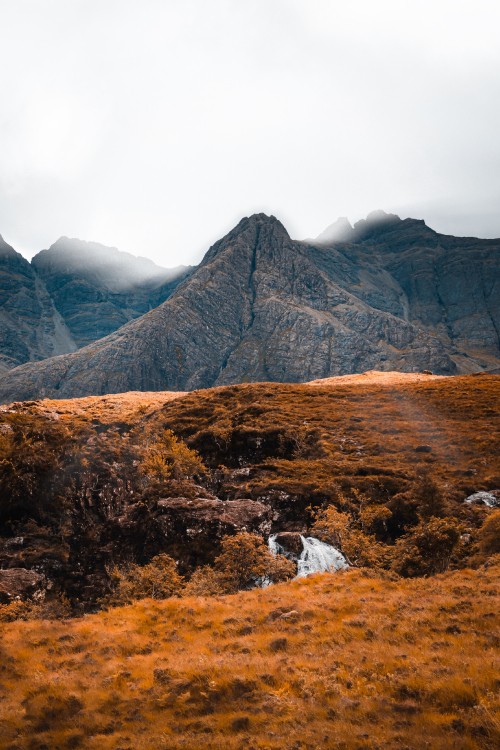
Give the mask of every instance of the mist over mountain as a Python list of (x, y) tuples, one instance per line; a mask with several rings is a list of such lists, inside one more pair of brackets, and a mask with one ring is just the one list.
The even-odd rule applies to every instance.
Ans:
[(83, 346), (110, 333), (165, 301), (176, 287), (190, 272), (190, 268), (182, 266), (174, 269), (161, 268), (146, 258), (140, 258), (100, 244), (62, 237), (49, 248), (38, 253), (30, 263), (0, 238), (0, 370), (10, 369), (20, 364), (74, 351)]
[[(374, 369), (411, 372), (426, 369), (443, 374), (464, 373), (498, 367), (500, 318), (499, 261), (500, 241), (439, 235), (421, 221), (376, 212), (350, 229), (342, 222), (343, 240), (329, 239), (328, 232), (315, 241), (293, 241), (277, 218), (259, 214), (241, 220), (233, 230), (211, 247), (200, 264), (166, 301), (113, 333), (73, 353), (16, 368), (3, 377), (0, 396), (4, 400), (53, 396), (68, 397), (134, 390), (186, 390), (247, 381), (299, 382)], [(33, 263), (37, 269), (43, 266), (44, 284), (56, 295), (49, 252)], [(58, 301), (74, 331), (80, 315), (78, 305), (70, 306), (72, 313)], [(61, 246), (52, 251), (52, 258), (65, 258)]]

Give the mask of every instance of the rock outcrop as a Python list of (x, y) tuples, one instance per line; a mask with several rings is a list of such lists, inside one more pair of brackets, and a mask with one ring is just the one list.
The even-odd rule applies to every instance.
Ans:
[(0, 603), (9, 603), (17, 599), (24, 599), (36, 596), (39, 592), (43, 595), (44, 585), (44, 577), (35, 571), (23, 568), (12, 568), (7, 570), (0, 570)]
[(461, 239), (437, 234), (422, 222), (377, 212), (350, 229), (343, 224), (344, 240), (330, 243), (293, 241), (278, 219), (260, 214), (242, 220), (232, 231), (209, 250), (200, 265), (166, 302), (110, 335), (74, 353), (14, 369), (4, 377), (0, 397), (4, 401), (52, 396), (69, 397), (136, 390), (187, 390), (239, 382), (256, 381), (299, 382), (374, 369), (413, 372), (427, 370), (442, 374), (466, 373), (498, 366), (500, 355), (498, 332), (500, 328), (499, 260), (500, 240)]
[(470, 495), (466, 498), (464, 502), (470, 504), (483, 504), (489, 507), (494, 508), (500, 506), (500, 490), (493, 490), (489, 492), (479, 491)]

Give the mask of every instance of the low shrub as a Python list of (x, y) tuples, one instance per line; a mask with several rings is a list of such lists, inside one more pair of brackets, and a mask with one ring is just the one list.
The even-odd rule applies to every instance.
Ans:
[(140, 471), (146, 478), (155, 482), (162, 482), (172, 479), (190, 479), (196, 476), (203, 476), (206, 472), (202, 459), (196, 451), (190, 448), (170, 430), (165, 430), (162, 435), (146, 447), (139, 465)]
[(343, 553), (350, 565), (364, 567), (388, 566), (391, 550), (388, 546), (379, 543), (373, 535), (365, 533), (362, 529), (357, 527), (356, 523), (350, 515), (336, 510), (335, 506), (329, 506), (317, 513), (312, 529), (312, 534), (323, 541), (332, 545)]
[(174, 596), (178, 596), (183, 588), (184, 580), (178, 573), (176, 563), (170, 556), (163, 553), (152, 558), (150, 562), (143, 566), (133, 564), (127, 570), (121, 570), (116, 568), (111, 571), (111, 579), (115, 589), (103, 600), (103, 604), (114, 605), (124, 605), (143, 598), (164, 599)]
[(500, 553), (500, 510), (495, 510), (486, 519), (478, 534), (478, 540), (479, 550), (482, 555), (488, 556)]
[(240, 590), (250, 589), (264, 582), (275, 583), (292, 578), (296, 572), (295, 564), (283, 556), (276, 556), (271, 553), (264, 541), (259, 535), (246, 532), (242, 532), (234, 536), (225, 538), (222, 543), (222, 553), (214, 560), (214, 568), (220, 579), (226, 593), (231, 593)]
[(460, 531), (458, 525), (454, 520), (449, 518), (443, 519), (432, 517), (427, 520), (423, 520), (408, 534), (400, 538), (395, 546), (393, 566), (393, 570), (403, 576), (408, 577), (428, 575), (444, 572), (448, 567), (453, 553), (460, 539)]

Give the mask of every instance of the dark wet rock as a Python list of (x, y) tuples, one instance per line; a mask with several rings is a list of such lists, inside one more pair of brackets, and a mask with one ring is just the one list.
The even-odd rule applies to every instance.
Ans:
[(0, 603), (8, 603), (16, 599), (26, 599), (32, 597), (43, 590), (45, 586), (45, 577), (33, 570), (29, 570), (24, 568), (12, 568), (5, 570), (0, 570)]
[(276, 535), (275, 540), (286, 553), (292, 554), (297, 557), (303, 552), (303, 544), (301, 534), (297, 532), (281, 532)]

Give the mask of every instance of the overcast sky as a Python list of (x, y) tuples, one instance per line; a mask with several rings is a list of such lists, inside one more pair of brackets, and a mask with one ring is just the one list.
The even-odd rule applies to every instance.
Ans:
[(340, 215), (355, 221), (377, 208), (422, 218), (440, 232), (500, 237), (500, 5), (499, 0), (386, 0), (0, 0), (0, 234), (26, 257), (51, 244), (61, 235), (97, 241), (152, 258), (163, 266), (197, 262), (211, 243), (223, 235), (243, 216), (262, 210), (280, 217), (294, 239), (316, 236)]

